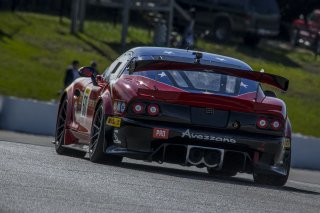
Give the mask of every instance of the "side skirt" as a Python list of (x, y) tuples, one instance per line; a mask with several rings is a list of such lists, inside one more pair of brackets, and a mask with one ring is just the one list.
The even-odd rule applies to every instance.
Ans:
[(119, 147), (112, 145), (107, 148), (105, 152), (106, 154), (117, 155), (134, 159), (143, 160), (147, 160), (151, 153), (147, 152), (142, 152), (129, 150), (126, 148)]
[(88, 153), (89, 151), (89, 147), (88, 145), (80, 144), (72, 144), (68, 145), (63, 145), (63, 147), (70, 149), (81, 151)]

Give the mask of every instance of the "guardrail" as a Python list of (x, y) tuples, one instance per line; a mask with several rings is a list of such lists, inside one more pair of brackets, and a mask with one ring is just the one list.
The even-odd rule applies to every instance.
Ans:
[[(42, 135), (48, 135), (53, 136), (55, 131), (56, 117), (58, 108), (58, 104), (54, 102), (46, 102), (31, 100), (27, 100), (11, 97), (0, 97), (0, 129)], [(320, 139), (316, 138), (303, 136), (298, 134), (294, 134), (292, 142), (292, 167), (308, 169), (313, 169), (320, 170)]]
[(0, 129), (2, 129), (27, 133), (43, 135), (54, 135), (55, 130), (56, 118), (58, 107), (57, 103), (51, 102), (45, 102), (33, 100), (29, 100), (21, 99), (13, 97), (0, 97)]

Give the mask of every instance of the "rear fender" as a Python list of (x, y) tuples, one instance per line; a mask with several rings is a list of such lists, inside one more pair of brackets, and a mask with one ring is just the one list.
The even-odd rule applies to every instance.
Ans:
[(286, 123), (285, 126), (286, 124), (285, 129), (285, 137), (290, 138), (291, 140), (292, 134), (292, 128), (291, 123), (289, 119), (289, 118), (286, 119)]
[[(101, 104), (103, 105), (104, 115), (113, 115), (113, 108), (111, 94), (107, 91), (101, 96), (100, 97), (98, 102), (97, 103), (96, 109), (97, 111), (97, 107)], [(110, 131), (114, 128), (110, 126), (106, 126), (105, 131), (104, 141), (103, 146), (103, 150), (106, 150), (107, 146), (111, 144), (109, 144), (107, 142), (112, 140), (112, 131)]]
[(102, 102), (104, 110), (104, 114), (107, 115), (105, 114), (109, 115), (113, 115), (114, 112), (113, 111), (112, 98), (110, 93), (109, 92), (105, 92), (100, 98), (99, 102), (101, 103)]

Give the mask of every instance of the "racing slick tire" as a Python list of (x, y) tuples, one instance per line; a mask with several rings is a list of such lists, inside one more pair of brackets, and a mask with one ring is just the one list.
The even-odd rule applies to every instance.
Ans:
[(55, 149), (58, 154), (63, 155), (67, 155), (77, 157), (84, 157), (86, 153), (81, 151), (68, 149), (68, 148), (63, 147), (64, 144), (65, 134), (67, 119), (68, 101), (66, 97), (64, 97), (62, 101), (58, 112), (58, 116), (57, 121), (55, 135)]
[(287, 171), (287, 173), (285, 176), (281, 175), (277, 175), (265, 174), (259, 173), (255, 171), (253, 173), (254, 182), (260, 184), (265, 185), (280, 186), (284, 186), (286, 183), (288, 179), (290, 171), (291, 153), (291, 151), (290, 151), (284, 161), (285, 167)]
[(265, 185), (280, 186), (284, 186), (286, 184), (288, 177), (288, 175), (284, 176), (274, 175), (268, 175), (264, 174), (254, 173), (253, 178), (254, 176), (254, 182), (260, 184)]
[(223, 170), (215, 170), (211, 168), (207, 168), (207, 171), (210, 176), (215, 176), (228, 177), (232, 177), (236, 175), (237, 173), (237, 171), (229, 170), (231, 171)]
[(119, 156), (111, 155), (109, 155), (103, 152), (103, 150), (106, 132), (105, 131), (105, 117), (103, 112), (104, 112), (102, 104), (99, 104), (96, 111), (94, 115), (91, 132), (89, 148), (89, 155), (90, 161), (97, 163), (104, 162), (111, 164), (120, 164), (122, 160), (123, 157)]

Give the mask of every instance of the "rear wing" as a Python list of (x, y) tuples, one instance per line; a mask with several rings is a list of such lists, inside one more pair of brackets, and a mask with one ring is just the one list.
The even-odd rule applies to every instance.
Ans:
[(179, 61), (163, 60), (160, 55), (159, 59), (151, 59), (143, 60), (142, 58), (138, 59), (134, 59), (129, 66), (130, 73), (141, 71), (158, 70), (173, 70), (192, 71), (196, 70), (216, 73), (225, 74), (241, 78), (243, 78), (270, 85), (280, 89), (287, 92), (289, 84), (289, 80), (283, 77), (276, 75), (262, 72), (233, 68), (225, 67), (221, 66), (204, 64), (200, 64), (199, 61), (195, 61), (195, 63), (190, 63), (190, 59), (186, 59), (185, 61)]

